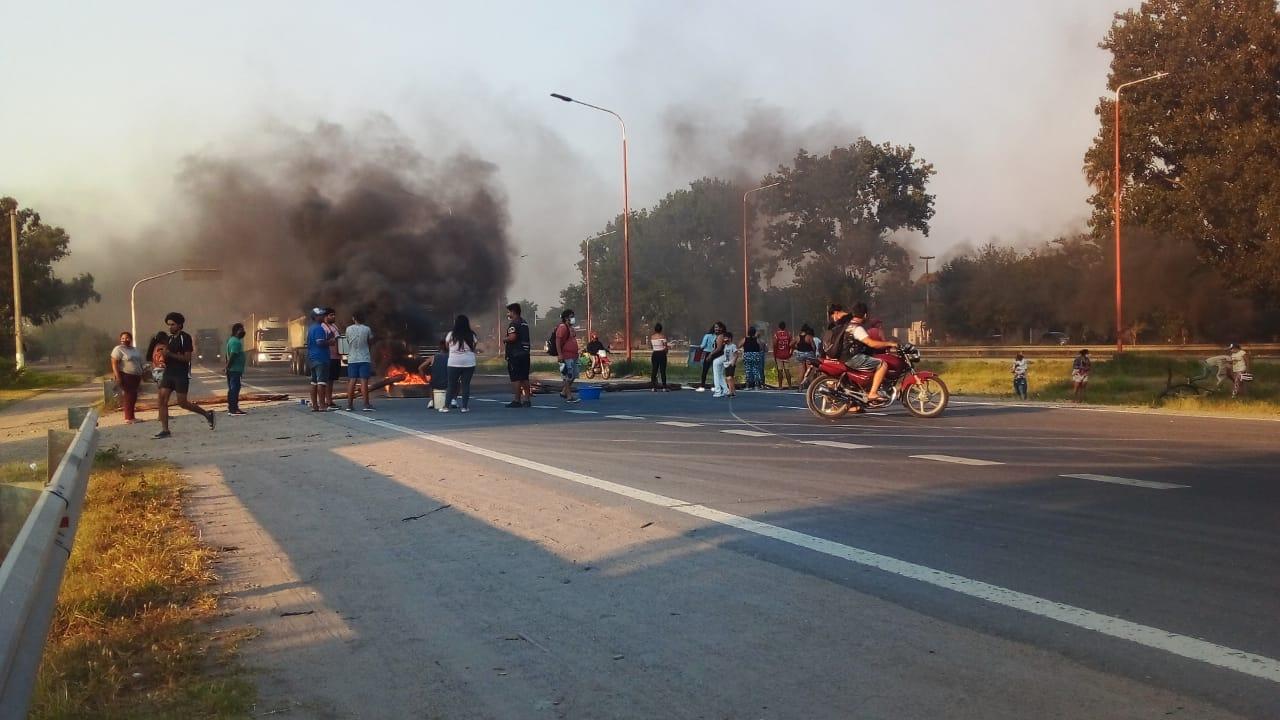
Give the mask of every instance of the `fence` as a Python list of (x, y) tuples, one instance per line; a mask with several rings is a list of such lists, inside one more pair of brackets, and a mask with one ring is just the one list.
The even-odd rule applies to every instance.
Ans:
[(98, 440), (97, 412), (90, 410), (28, 517), (0, 568), (0, 720), (19, 720), (26, 718), (36, 677), (66, 564), (71, 552)]

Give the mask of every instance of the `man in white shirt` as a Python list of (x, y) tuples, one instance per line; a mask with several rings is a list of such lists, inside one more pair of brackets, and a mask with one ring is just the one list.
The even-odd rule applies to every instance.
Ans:
[(869, 354), (872, 349), (897, 349), (897, 343), (873, 339), (863, 326), (868, 313), (867, 304), (859, 302), (854, 305), (851, 314), (838, 304), (829, 305), (829, 318), (831, 322), (823, 352), (826, 357), (840, 358), (853, 371), (874, 371), (872, 383), (868, 391), (868, 400), (872, 403), (882, 402), (887, 399), (878, 392), (889, 367)]
[(352, 312), (352, 324), (346, 328), (345, 335), (348, 342), (348, 374), (347, 411), (354, 410), (355, 385), (359, 381), (364, 405), (363, 410), (367, 412), (373, 411), (369, 389), (369, 383), (372, 373), (372, 365), (370, 347), (372, 337), (370, 328), (363, 324), (363, 312)]

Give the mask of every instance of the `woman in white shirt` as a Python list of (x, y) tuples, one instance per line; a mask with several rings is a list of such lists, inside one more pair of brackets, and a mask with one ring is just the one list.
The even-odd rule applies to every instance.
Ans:
[[(669, 343), (663, 331), (661, 322), (654, 325), (654, 332), (650, 335), (651, 351), (651, 384), (653, 392), (657, 392), (660, 386), (663, 392), (667, 392), (667, 367)], [(661, 386), (657, 385), (659, 376), (661, 377)]]
[(125, 331), (119, 334), (119, 343), (112, 351), (110, 356), (112, 372), (122, 398), (123, 415), (127, 424), (136, 423), (135, 411), (140, 385), (144, 371), (143, 367), (144, 363), (141, 352), (134, 346), (131, 332)]
[(446, 402), (437, 412), (447, 413), (454, 399), (461, 395), (459, 406), (461, 412), (469, 413), (470, 385), (477, 365), (476, 352), (477, 335), (471, 328), (467, 315), (458, 315), (453, 328), (446, 336), (446, 343), (448, 347), (448, 390)]

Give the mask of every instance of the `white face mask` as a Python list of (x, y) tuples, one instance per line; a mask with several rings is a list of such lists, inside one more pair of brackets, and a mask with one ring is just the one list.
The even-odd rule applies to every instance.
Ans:
[(576, 324), (576, 317), (572, 316), (571, 316), (567, 319), (568, 325), (572, 325)]

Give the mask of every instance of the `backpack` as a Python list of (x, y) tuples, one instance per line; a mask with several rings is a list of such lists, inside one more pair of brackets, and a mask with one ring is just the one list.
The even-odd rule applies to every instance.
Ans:
[(556, 345), (556, 336), (558, 331), (559, 325), (557, 325), (545, 342), (544, 347), (546, 354), (557, 358), (559, 354)]

